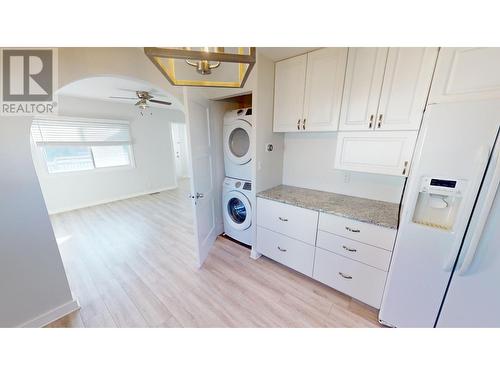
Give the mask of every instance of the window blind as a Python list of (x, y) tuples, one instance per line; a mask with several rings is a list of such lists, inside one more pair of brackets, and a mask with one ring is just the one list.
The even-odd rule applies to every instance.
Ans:
[(128, 121), (120, 120), (97, 119), (62, 117), (44, 117), (33, 119), (31, 130), (33, 139), (38, 145), (56, 145), (60, 144), (65, 145), (69, 144), (80, 145), (122, 145), (131, 143), (130, 130)]

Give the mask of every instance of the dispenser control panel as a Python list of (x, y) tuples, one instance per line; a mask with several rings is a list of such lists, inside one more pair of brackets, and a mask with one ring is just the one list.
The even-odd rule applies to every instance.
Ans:
[(457, 180), (445, 179), (430, 177), (425, 177), (422, 179), (422, 183), (420, 191), (435, 194), (450, 196), (462, 195), (465, 187), (466, 181), (462, 180)]

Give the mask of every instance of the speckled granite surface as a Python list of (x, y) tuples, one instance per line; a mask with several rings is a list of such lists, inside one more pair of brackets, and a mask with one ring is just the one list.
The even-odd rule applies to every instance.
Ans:
[(390, 228), (397, 229), (398, 219), (399, 205), (392, 203), (338, 194), (327, 192), (284, 185), (280, 185), (275, 187), (261, 192), (256, 195), (260, 197), (300, 207), (318, 211), (368, 223)]

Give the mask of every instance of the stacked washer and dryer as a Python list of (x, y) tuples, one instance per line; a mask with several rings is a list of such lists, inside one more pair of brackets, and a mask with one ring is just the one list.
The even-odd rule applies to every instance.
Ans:
[(252, 182), (252, 149), (251, 145), (252, 123), (252, 108), (245, 108), (226, 112), (224, 118), (223, 133), (225, 176), (223, 190), (223, 204), (224, 230), (226, 235), (244, 244), (251, 246), (253, 239), (252, 210), (254, 206), (254, 198)]

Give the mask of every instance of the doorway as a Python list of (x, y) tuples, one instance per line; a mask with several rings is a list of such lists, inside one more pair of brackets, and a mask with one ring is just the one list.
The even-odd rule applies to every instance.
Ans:
[(177, 180), (181, 180), (189, 178), (188, 151), (187, 140), (186, 125), (183, 123), (171, 123), (172, 133), (172, 139), (174, 156), (176, 173)]

